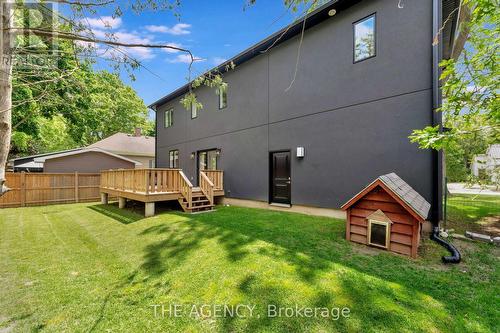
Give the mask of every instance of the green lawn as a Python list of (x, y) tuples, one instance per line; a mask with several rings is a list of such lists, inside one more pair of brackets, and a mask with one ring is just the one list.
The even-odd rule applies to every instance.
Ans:
[[(0, 331), (101, 332), (236, 332), (240, 331), (295, 332), (496, 332), (500, 330), (498, 248), (487, 244), (457, 243), (465, 257), (463, 264), (452, 266), (440, 265), (440, 256), (446, 252), (429, 240), (424, 242), (420, 259), (414, 260), (346, 242), (344, 238), (344, 222), (340, 220), (287, 213), (231, 207), (219, 207), (216, 212), (196, 215), (168, 212), (146, 219), (129, 211), (93, 204), (67, 205), (0, 210)], [(153, 309), (154, 304), (180, 304), (190, 309), (191, 304), (242, 304), (255, 305), (254, 316), (217, 318), (206, 316), (190, 316), (186, 309), (180, 318), (154, 316)], [(350, 318), (268, 318), (265, 313), (269, 304), (283, 307), (296, 305), (309, 307), (350, 308)]]
[(469, 231), (484, 233), (496, 236), (500, 236), (500, 196), (482, 195), (453, 195), (448, 198), (448, 219), (447, 228), (453, 228), (458, 233), (462, 233)]

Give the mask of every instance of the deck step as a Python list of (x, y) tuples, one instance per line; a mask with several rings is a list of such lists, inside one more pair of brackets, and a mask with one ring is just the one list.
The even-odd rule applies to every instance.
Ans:
[(196, 210), (197, 211), (201, 209), (206, 210), (211, 209), (215, 206), (209, 204), (209, 205), (194, 206), (190, 208), (189, 208), (192, 212), (192, 210)]

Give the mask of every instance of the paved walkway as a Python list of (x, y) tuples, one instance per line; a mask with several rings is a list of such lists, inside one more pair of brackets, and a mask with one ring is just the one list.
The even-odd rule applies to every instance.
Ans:
[(447, 184), (448, 190), (449, 192), (453, 194), (458, 194), (489, 195), (500, 196), (500, 191), (495, 191), (495, 187), (482, 188), (478, 185), (475, 185), (471, 187), (466, 187), (466, 184), (462, 183), (449, 183)]

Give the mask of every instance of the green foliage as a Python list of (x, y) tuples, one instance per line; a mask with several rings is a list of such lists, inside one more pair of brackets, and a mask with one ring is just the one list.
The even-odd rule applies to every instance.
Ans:
[(498, 94), (500, 90), (500, 70), (499, 66), (500, 48), (500, 7), (497, 0), (465, 0), (462, 6), (469, 6), (472, 10), (470, 22), (463, 24), (460, 29), (469, 29), (469, 37), (465, 48), (458, 60), (453, 59), (441, 61), (442, 70), (441, 80), (444, 82), (443, 89), (444, 98), (442, 108), (438, 111), (443, 113), (446, 125), (453, 124), (449, 131), (441, 132), (438, 127), (429, 126), (423, 129), (416, 129), (410, 137), (411, 141), (418, 143), (421, 148), (441, 149), (453, 146), (452, 142), (476, 132), (486, 133), (490, 142), (500, 142), (500, 100)]
[[(193, 91), (195, 89), (204, 86), (211, 88), (215, 88), (216, 95), (223, 91), (227, 91), (228, 84), (223, 80), (223, 76), (221, 72), (217, 70), (213, 70), (205, 73), (201, 75), (188, 84), (190, 84), (190, 90), (180, 101), (181, 105), (187, 110), (190, 111), (193, 104), (195, 104), (199, 110), (203, 108), (203, 104), (197, 100), (196, 96)], [(225, 72), (232, 70), (236, 67), (234, 63), (230, 61), (225, 67)]]
[(58, 115), (54, 115), (52, 118), (38, 117), (39, 127), (39, 139), (37, 140), (38, 150), (41, 153), (68, 149), (77, 147), (77, 145), (69, 134), (69, 128), (67, 120), (60, 114)]
[(442, 108), (436, 111), (443, 112), (444, 125), (447, 131), (441, 131), (439, 126), (428, 126), (423, 129), (415, 129), (410, 137), (412, 142), (418, 143), (419, 147), (425, 149), (444, 149), (446, 154), (447, 174), (451, 181), (471, 181), (471, 174), (470, 165), (475, 154), (483, 154), (489, 144), (500, 142), (500, 100), (498, 94), (500, 90), (500, 69), (499, 65), (500, 49), (500, 6), (497, 0), (464, 0), (463, 5), (472, 9), (470, 22), (462, 24), (459, 28), (470, 33), (464, 50), (458, 60), (452, 59), (441, 61), (442, 72), (441, 79), (444, 84), (442, 89), (444, 98)]
[(117, 75), (104, 71), (93, 71), (91, 62), (78, 60), (74, 57), (75, 45), (71, 42), (63, 40), (59, 46), (60, 51), (57, 66), (33, 69), (18, 63), (14, 65), (13, 92), (13, 112), (12, 119), (14, 131), (11, 150), (11, 155), (30, 154), (72, 148), (76, 146), (85, 146), (117, 132), (132, 133), (136, 126), (142, 127), (146, 133), (154, 133), (154, 124), (149, 120), (146, 106), (133, 89), (123, 83)]

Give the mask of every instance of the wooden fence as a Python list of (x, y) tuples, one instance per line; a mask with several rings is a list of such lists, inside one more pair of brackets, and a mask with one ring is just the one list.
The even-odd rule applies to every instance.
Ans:
[(100, 174), (66, 173), (6, 173), (6, 185), (12, 190), (0, 197), (0, 208), (7, 207), (19, 207), (41, 205), (64, 203), (72, 203), (98, 201), (100, 197), (99, 184), (100, 186)]

